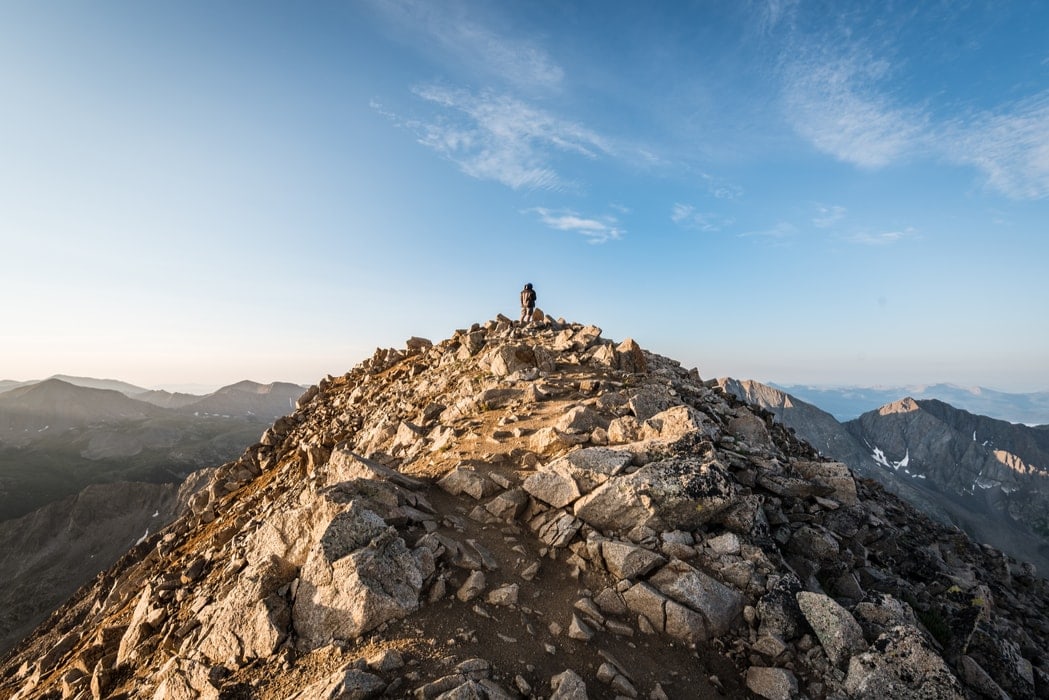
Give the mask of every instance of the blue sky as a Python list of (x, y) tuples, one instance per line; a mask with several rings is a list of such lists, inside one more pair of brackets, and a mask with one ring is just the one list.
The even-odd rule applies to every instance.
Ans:
[(0, 378), (29, 379), (60, 373), (115, 377), (147, 386), (286, 380), (306, 383), (344, 372), (379, 346), (399, 346), (412, 334), (440, 339), (476, 321), (517, 313), (517, 292), (526, 280), (536, 285), (540, 308), (698, 367), (704, 377), (728, 375), (782, 383), (889, 384), (942, 381), (1020, 391), (1049, 389), (1049, 242), (1049, 4), (1038, 2), (312, 2), (187, 2), (0, 3), (0, 295)]

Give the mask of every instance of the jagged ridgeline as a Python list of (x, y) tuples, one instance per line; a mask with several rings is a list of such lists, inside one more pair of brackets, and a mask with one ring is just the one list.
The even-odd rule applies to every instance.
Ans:
[(180, 517), (87, 586), (0, 662), (0, 695), (22, 698), (492, 698), (901, 698), (1049, 697), (1049, 594), (1035, 571), (930, 520), (839, 463), (827, 462), (764, 412), (729, 396), (672, 360), (602, 337), (599, 328), (546, 319), (522, 330), (501, 317), (436, 344), (413, 338), (403, 350), (382, 350), (341, 378), (328, 378), (302, 395), (295, 413), (279, 420), (239, 459), (219, 467)]

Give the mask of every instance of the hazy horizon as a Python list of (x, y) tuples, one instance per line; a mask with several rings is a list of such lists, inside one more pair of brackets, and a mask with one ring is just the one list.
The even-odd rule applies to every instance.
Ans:
[[(299, 380), (280, 377), (262, 380), (248, 376), (211, 382), (151, 382), (145, 383), (118, 376), (107, 376), (61, 372), (53, 372), (46, 375), (27, 379), (0, 376), (0, 382), (31, 383), (57, 377), (67, 377), (127, 383), (143, 389), (196, 394), (206, 394), (243, 381), (250, 381), (263, 385), (279, 382), (297, 384), (306, 387), (317, 383), (328, 375), (321, 375), (311, 380)], [(947, 386), (966, 391), (987, 390), (1010, 394), (1026, 394), (1049, 393), (1049, 388), (1013, 389), (977, 383), (963, 383), (944, 381), (923, 382), (907, 381), (880, 383), (819, 383), (795, 381), (780, 381), (776, 379), (764, 379), (723, 374), (703, 375), (703, 379), (728, 378), (757, 381), (772, 386), (788, 389), (798, 387), (826, 390), (841, 389), (864, 389), (879, 390), (902, 389), (924, 389), (935, 386)], [(339, 377), (353, 368), (348, 366), (345, 371), (331, 374)]]
[(882, 6), (864, 2), (630, 3), (626, 2), (504, 3), (481, 0), (383, 0), (292, 2), (75, 3), (0, 4), (0, 83), (7, 107), (0, 117), (0, 238), (3, 251), (0, 376), (28, 378), (64, 374), (117, 378), (143, 386), (222, 386), (247, 378), (308, 384), (344, 373), (379, 347), (399, 347), (413, 334), (439, 340), (465, 325), (517, 312), (517, 291), (533, 282), (541, 309), (699, 368), (701, 375), (793, 384), (868, 386), (947, 383), (1024, 393), (1049, 390), (1049, 286), (1042, 283), (1049, 254), (1049, 39), (1049, 4), (1029, 0), (977, 5)]

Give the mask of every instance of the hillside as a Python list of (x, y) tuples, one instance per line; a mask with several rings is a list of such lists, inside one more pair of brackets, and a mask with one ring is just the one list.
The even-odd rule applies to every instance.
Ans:
[(20, 446), (30, 443), (46, 432), (53, 434), (101, 423), (140, 421), (162, 414), (155, 407), (128, 397), (114, 390), (82, 387), (57, 379), (48, 380), (13, 389), (0, 394), (0, 442), (9, 445)]
[(294, 414), (278, 420), (241, 458), (220, 466), (177, 521), (139, 545), (79, 593), (0, 661), (0, 694), (23, 699), (56, 697), (309, 699), (330, 697), (503, 698), (731, 698), (1044, 697), (1049, 691), (1049, 589), (1033, 570), (940, 525), (797, 440), (770, 415), (702, 382), (698, 374), (626, 340), (616, 345), (591, 326), (550, 321), (525, 330), (499, 318), (434, 345), (414, 337), (403, 350), (383, 350), (342, 377), (329, 377), (303, 395)]
[(5, 650), (28, 633), (59, 605), (99, 572), (110, 567), (138, 541), (166, 526), (176, 517), (206, 475), (202, 472), (189, 478), (181, 487), (175, 484), (121, 483), (90, 485), (78, 494), (53, 502), (23, 517), (0, 522), (0, 651)]
[(899, 477), (895, 470), (888, 469), (874, 458), (872, 449), (855, 436), (831, 414), (774, 387), (750, 380), (738, 380), (730, 378), (719, 378), (716, 383), (725, 391), (742, 400), (768, 410), (776, 419), (795, 432), (797, 436), (817, 449), (822, 455), (845, 463), (858, 474), (877, 481), (890, 492), (900, 497), (929, 516), (944, 524), (957, 524), (940, 498), (915, 485), (911, 479)]
[[(845, 462), (857, 473), (880, 482), (885, 488), (939, 522), (957, 526), (978, 542), (990, 544), (1016, 558), (1032, 563), (1042, 572), (1049, 571), (1049, 543), (1043, 523), (1049, 506), (1039, 494), (1044, 492), (1043, 479), (1035, 473), (1025, 474), (1011, 471), (1004, 487), (1013, 496), (994, 489), (994, 475), (1013, 452), (997, 448), (1007, 446), (1035, 464), (1049, 464), (1044, 447), (1045, 428), (1033, 429), (959, 411), (941, 402), (905, 400), (870, 413), (864, 420), (841, 424), (830, 414), (762, 383), (722, 378), (717, 383), (737, 397), (769, 410), (777, 419), (827, 456)], [(905, 435), (916, 436), (922, 463), (936, 467), (915, 471), (920, 460), (912, 461)], [(1009, 507), (1008, 501), (1028, 502), (1029, 517), (1022, 517), (1018, 509)], [(980, 454), (975, 463), (960, 456), (968, 450)], [(982, 435), (979, 446), (970, 444), (975, 433)], [(972, 484), (978, 479), (984, 486), (973, 491)], [(954, 422), (950, 429), (942, 421)]]
[(291, 383), (276, 382), (265, 385), (249, 381), (243, 381), (222, 388), (196, 401), (179, 406), (182, 410), (205, 414), (232, 416), (258, 416), (270, 419), (285, 415), (294, 410), (294, 401), (303, 393), (303, 387)]
[[(130, 481), (175, 484), (197, 469), (227, 461), (239, 455), (275, 418), (289, 413), (303, 388), (289, 383), (259, 384), (245, 381), (184, 403), (177, 394), (166, 409), (153, 404), (161, 397), (136, 395), (150, 400), (128, 397), (117, 391), (77, 385), (56, 378), (21, 386), (0, 395), (0, 520), (22, 516), (48, 503), (74, 494), (91, 484)], [(86, 383), (120, 385), (118, 381), (71, 378)]]
[(934, 490), (953, 503), (952, 518), (975, 537), (1037, 564), (1042, 571), (1049, 571), (1049, 429), (1023, 426), (972, 414), (939, 401), (918, 401), (908, 398), (867, 413), (844, 425), (856, 439), (863, 441), (880, 460), (884, 468), (928, 491)]

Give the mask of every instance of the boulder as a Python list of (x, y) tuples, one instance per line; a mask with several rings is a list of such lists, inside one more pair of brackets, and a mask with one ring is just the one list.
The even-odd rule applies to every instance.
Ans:
[(808, 479), (831, 487), (833, 491), (829, 496), (840, 503), (851, 506), (857, 504), (858, 498), (855, 480), (851, 471), (846, 464), (839, 462), (822, 462), (800, 461), (794, 465), (798, 472)]
[(552, 677), (550, 682), (552, 691), (549, 700), (588, 700), (586, 685), (582, 678), (576, 673), (569, 669)]
[(539, 514), (533, 518), (528, 523), (541, 541), (550, 546), (557, 547), (565, 547), (572, 540), (582, 527), (583, 523), (569, 514), (560, 510), (551, 510)]
[(739, 592), (681, 561), (675, 560), (665, 566), (649, 578), (649, 583), (674, 600), (700, 613), (705, 619), (708, 632), (714, 636), (719, 636), (729, 631), (739, 619), (743, 608), (743, 598)]
[(798, 696), (798, 686), (797, 679), (791, 671), (780, 668), (752, 666), (747, 671), (745, 680), (748, 688), (757, 695), (768, 700), (790, 700)]
[(801, 583), (794, 574), (788, 574), (774, 580), (766, 593), (758, 602), (756, 610), (760, 622), (759, 634), (773, 636), (789, 641), (801, 635), (806, 623), (795, 595), (802, 590)]
[(520, 516), (527, 506), (528, 502), (528, 495), (523, 488), (515, 488), (503, 492), (497, 495), (484, 505), (485, 509), (494, 517), (509, 521), (515, 519)]
[(651, 431), (656, 431), (651, 437), (657, 437), (662, 441), (672, 442), (697, 431), (704, 437), (708, 438), (715, 437), (718, 432), (717, 426), (704, 414), (690, 406), (678, 405), (667, 409), (652, 416), (647, 420), (646, 426), (652, 426), (643, 432), (643, 436)]
[(635, 442), (640, 439), (641, 433), (641, 426), (637, 419), (633, 416), (622, 416), (611, 421), (606, 431), (608, 439), (611, 444), (619, 444)]
[(535, 353), (531, 348), (521, 345), (504, 345), (497, 348), (492, 357), (490, 367), (492, 374), (498, 377), (506, 376), (530, 368), (537, 367)]
[(298, 573), (297, 567), (272, 554), (261, 562), (248, 566), (236, 578), (232, 590), (214, 604), (202, 610), (199, 616), (204, 630), (198, 647), (204, 655), (217, 663), (237, 667), (255, 659), (266, 658), (274, 654), (288, 634), (291, 617), (290, 605), (280, 593), (280, 589), (290, 583)]
[(438, 481), (438, 486), (452, 495), (466, 494), (477, 500), (486, 498), (498, 492), (500, 488), (486, 476), (472, 469), (459, 466), (452, 470)]
[(772, 446), (772, 440), (764, 420), (751, 413), (747, 412), (730, 419), (726, 427), (728, 433), (740, 439), (748, 446), (752, 448), (767, 449)]
[(528, 476), (522, 484), (522, 488), (528, 493), (539, 500), (558, 508), (571, 504), (582, 495), (575, 481), (564, 466), (554, 463)]
[(610, 421), (595, 410), (587, 406), (578, 406), (571, 409), (566, 413), (555, 423), (554, 427), (562, 432), (571, 434), (588, 433), (597, 428), (607, 428)]
[(612, 478), (574, 503), (575, 516), (599, 530), (628, 531), (636, 526), (647, 527), (657, 531), (678, 529), (693, 530), (714, 519), (734, 502), (737, 496), (735, 484), (718, 461), (689, 457), (669, 459), (649, 464), (633, 473)]
[(855, 655), (850, 659), (844, 686), (850, 697), (860, 700), (882, 700), (886, 698), (911, 697), (932, 700), (955, 700), (965, 696), (958, 681), (940, 656), (932, 649), (918, 630), (912, 627), (899, 626), (891, 629), (877, 639), (869, 651)]
[(159, 671), (157, 676), (160, 680), (152, 696), (153, 700), (219, 700), (220, 696), (219, 692), (209, 681), (209, 667), (195, 660), (179, 657), (172, 657)]
[(618, 368), (622, 371), (630, 373), (643, 373), (647, 372), (647, 362), (641, 348), (633, 339), (627, 338), (616, 347), (616, 351), (618, 355)]
[(825, 594), (803, 591), (796, 594), (798, 604), (807, 621), (815, 632), (832, 664), (841, 667), (854, 655), (865, 651), (867, 647), (861, 627), (847, 610)]
[(793, 533), (787, 545), (789, 551), (826, 564), (836, 561), (839, 556), (839, 546), (835, 538), (820, 528), (808, 525), (804, 525)]
[(353, 639), (387, 621), (403, 617), (418, 607), (420, 594), (427, 579), (434, 573), (435, 567), (432, 552), (425, 547), (409, 550), (394, 528), (388, 527), (382, 518), (356, 501), (351, 501), (348, 508), (331, 522), (318, 544), (314, 546), (302, 570), (293, 610), (294, 626), (302, 645), (311, 650), (334, 639)]
[(653, 387), (646, 387), (637, 391), (628, 401), (628, 405), (635, 418), (639, 421), (644, 421), (669, 408), (674, 402), (666, 391), (657, 389)]
[(665, 558), (647, 549), (630, 543), (613, 540), (601, 541), (600, 549), (605, 566), (612, 574), (621, 579), (630, 579), (642, 576), (665, 563)]
[(351, 667), (342, 670), (310, 685), (290, 697), (289, 700), (364, 700), (381, 696), (387, 685), (385, 681), (379, 676)]
[(590, 436), (584, 433), (579, 435), (566, 433), (553, 426), (547, 426), (538, 430), (532, 435), (529, 443), (532, 450), (539, 454), (544, 455), (555, 453), (588, 441)]

